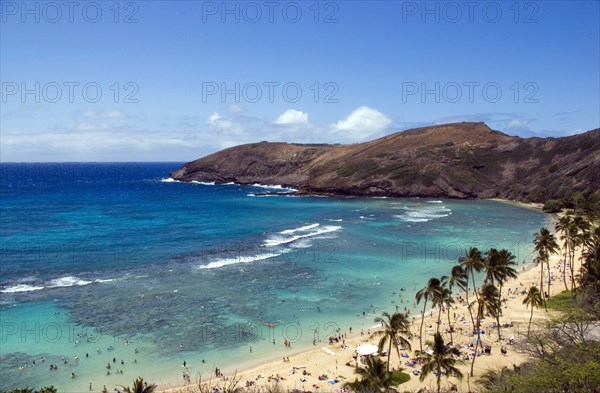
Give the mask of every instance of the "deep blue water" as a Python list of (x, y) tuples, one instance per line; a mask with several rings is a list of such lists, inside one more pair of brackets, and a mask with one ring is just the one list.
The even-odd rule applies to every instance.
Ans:
[[(520, 262), (529, 258), (532, 234), (548, 222), (548, 217), (536, 211), (492, 201), (296, 197), (288, 196), (257, 196), (265, 191), (282, 192), (286, 190), (250, 186), (189, 184), (164, 181), (181, 163), (49, 164), (4, 164), (0, 164), (0, 234), (1, 238), (0, 293), (1, 351), (0, 388), (53, 384), (63, 391), (83, 391), (92, 380), (96, 386), (125, 384), (141, 373), (153, 376), (155, 382), (181, 382), (181, 360), (186, 359), (193, 373), (209, 374), (215, 364), (227, 371), (286, 353), (280, 342), (287, 337), (296, 349), (312, 345), (313, 340), (322, 341), (337, 330), (372, 326), (374, 314), (413, 306), (414, 293), (430, 276), (446, 274), (467, 246), (510, 248)], [(106, 376), (104, 365), (114, 357), (125, 360), (125, 374)], [(47, 362), (62, 362), (59, 371), (48, 371)], [(63, 357), (72, 363), (62, 366)]]

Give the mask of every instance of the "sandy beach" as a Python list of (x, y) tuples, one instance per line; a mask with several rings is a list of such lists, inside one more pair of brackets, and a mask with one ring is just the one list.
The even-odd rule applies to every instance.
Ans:
[[(370, 343), (377, 344), (377, 339), (370, 336), (379, 327), (373, 322), (370, 329), (339, 332), (339, 341), (329, 344), (318, 341), (313, 349), (298, 353), (290, 349), (283, 359), (267, 361), (259, 366), (243, 370), (237, 370), (236, 377), (240, 379), (240, 384), (248, 386), (263, 386), (271, 384), (278, 384), (285, 389), (293, 390), (333, 392), (340, 391), (345, 381), (353, 381), (356, 377), (353, 356), (357, 346)], [(503, 287), (502, 295), (503, 299), (501, 325), (509, 325), (501, 329), (502, 340), (499, 340), (494, 318), (488, 317), (483, 319), (482, 324), (485, 333), (482, 337), (482, 346), (491, 346), (491, 354), (480, 354), (475, 362), (474, 377), (469, 377), (469, 373), (473, 351), (467, 347), (476, 337), (471, 334), (470, 323), (466, 304), (457, 303), (451, 311), (452, 323), (457, 331), (453, 333), (454, 343), (459, 345), (466, 363), (460, 367), (464, 375), (463, 381), (459, 381), (455, 378), (442, 379), (442, 386), (447, 389), (451, 387), (450, 383), (456, 385), (459, 392), (477, 391), (476, 378), (489, 369), (498, 369), (505, 366), (510, 368), (525, 361), (525, 357), (514, 350), (509, 338), (518, 341), (526, 331), (531, 311), (523, 305), (524, 291), (533, 285), (539, 286), (540, 274), (539, 268), (532, 265), (524, 267), (518, 266), (519, 273), (517, 278), (508, 281)], [(420, 315), (411, 315), (413, 336), (411, 340), (412, 351), (407, 350), (401, 351), (401, 358), (392, 350), (391, 367), (395, 369), (403, 368), (404, 372), (411, 374), (411, 380), (398, 387), (400, 391), (417, 391), (423, 387), (435, 389), (435, 377), (431, 375), (421, 382), (416, 374), (421, 366), (410, 364), (415, 351), (419, 349), (419, 335)], [(564, 290), (561, 272), (562, 248), (559, 253), (552, 256), (550, 262), (552, 278), (550, 295), (554, 295)], [(424, 342), (431, 340), (436, 330), (437, 310), (432, 310), (428, 305), (424, 325)], [(168, 386), (160, 386), (164, 390), (176, 392), (192, 392), (197, 385), (198, 376), (190, 376), (192, 383), (178, 387)], [(451, 341), (448, 330), (447, 314), (443, 311), (440, 329), (446, 342)], [(221, 384), (233, 375), (229, 374), (219, 378), (213, 376), (202, 376), (204, 381), (216, 385)], [(534, 310), (533, 323), (547, 318), (552, 314), (542, 309)], [(523, 207), (540, 209), (541, 205), (527, 204), (518, 204)], [(500, 353), (503, 346), (508, 350), (506, 354)], [(440, 276), (449, 273), (440, 271)], [(230, 369), (231, 365), (222, 365)], [(560, 244), (558, 235), (556, 241)]]

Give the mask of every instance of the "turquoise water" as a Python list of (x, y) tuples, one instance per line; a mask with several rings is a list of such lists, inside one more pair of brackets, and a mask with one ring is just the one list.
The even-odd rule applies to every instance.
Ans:
[[(179, 164), (2, 164), (1, 207), (2, 253), (0, 287), (1, 358), (0, 389), (53, 384), (63, 391), (87, 391), (91, 381), (95, 391), (130, 383), (138, 374), (156, 383), (182, 383), (182, 361), (186, 361), (192, 374), (210, 375), (215, 366), (227, 373), (269, 359), (291, 354), (282, 344), (286, 338), (292, 342), (292, 351), (307, 348), (336, 332), (371, 327), (376, 313), (414, 307), (414, 294), (430, 277), (446, 274), (467, 246), (507, 248), (516, 255), (520, 263), (530, 258), (532, 234), (548, 222), (548, 217), (536, 211), (491, 201), (260, 196), (266, 191), (281, 192), (286, 190), (253, 186), (188, 184), (163, 181)], [(111, 375), (107, 376), (106, 364), (111, 363)], [(58, 364), (58, 370), (49, 370), (49, 364)]]

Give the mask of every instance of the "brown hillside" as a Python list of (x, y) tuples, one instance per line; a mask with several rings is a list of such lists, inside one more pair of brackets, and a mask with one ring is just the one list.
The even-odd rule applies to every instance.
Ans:
[(490, 129), (485, 123), (455, 123), (403, 131), (361, 144), (341, 145), (311, 145), (263, 142), (238, 146), (224, 150), (186, 164), (170, 175), (175, 179), (185, 181), (202, 181), (277, 184), (298, 188), (300, 193), (318, 193), (346, 195), (477, 198), (503, 197), (518, 200), (544, 201), (551, 198), (559, 198), (576, 191), (600, 197), (600, 129), (564, 138), (522, 138), (510, 136)]

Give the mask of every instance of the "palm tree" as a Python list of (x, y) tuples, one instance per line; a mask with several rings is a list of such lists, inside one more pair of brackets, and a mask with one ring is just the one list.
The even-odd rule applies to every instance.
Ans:
[(465, 256), (459, 259), (459, 263), (463, 266), (466, 277), (466, 286), (465, 288), (466, 300), (472, 325), (473, 328), (475, 324), (472, 309), (472, 304), (469, 300), (469, 276), (472, 276), (473, 287), (476, 297), (478, 296), (475, 283), (474, 274), (476, 272), (480, 272), (483, 268), (483, 262), (481, 253), (476, 247), (472, 247), (467, 251)]
[(441, 324), (441, 313), (446, 303), (446, 298), (451, 296), (450, 291), (447, 287), (448, 280), (446, 276), (443, 276), (439, 290), (434, 292), (431, 300), (433, 308), (438, 308), (438, 314), (436, 332), (438, 332)]
[[(574, 284), (575, 281), (574, 266), (574, 261), (575, 247), (580, 246), (581, 248), (581, 258), (583, 259), (586, 253), (586, 248), (588, 245), (592, 234), (590, 230), (591, 228), (590, 223), (586, 219), (581, 216), (576, 216), (573, 220), (573, 224), (576, 229), (574, 247), (572, 256), (571, 267), (571, 278)], [(574, 288), (573, 295), (575, 295), (576, 291), (575, 286)]]
[(424, 300), (424, 304), (422, 312), (422, 317), (420, 327), (420, 335), (419, 339), (420, 345), (420, 350), (422, 350), (422, 339), (423, 335), (422, 331), (424, 322), (426, 308), (428, 300), (432, 300), (436, 292), (440, 291), (441, 283), (440, 279), (434, 277), (429, 279), (427, 286), (426, 286), (417, 292), (415, 297), (418, 305), (422, 299)]
[(448, 380), (451, 374), (455, 376), (460, 380), (463, 376), (459, 369), (455, 366), (458, 364), (465, 364), (460, 360), (454, 358), (460, 356), (460, 351), (457, 349), (445, 343), (440, 333), (436, 332), (434, 336), (434, 341), (427, 342), (433, 352), (432, 354), (422, 351), (417, 351), (416, 355), (419, 362), (423, 364), (420, 377), (420, 381), (423, 381), (431, 372), (435, 372), (437, 381), (437, 392), (440, 393), (442, 371)]
[[(455, 302), (452, 296), (452, 292), (450, 288), (445, 285), (442, 289), (441, 300), (441, 304), (446, 307), (447, 312), (448, 326), (449, 331), (450, 335), (450, 343), (453, 344), (453, 327), (452, 322), (450, 318), (450, 312)], [(439, 333), (439, 328), (438, 331)]]
[(345, 385), (351, 388), (353, 391), (358, 392), (370, 393), (375, 392), (388, 391), (392, 381), (391, 378), (391, 373), (387, 372), (384, 362), (378, 357), (370, 355), (366, 357), (365, 368), (359, 368), (355, 369), (355, 372), (360, 375), (361, 379), (357, 379), (353, 382), (346, 383)]
[(456, 265), (452, 267), (451, 272), (449, 279), (448, 284), (449, 289), (452, 290), (454, 286), (456, 286), (463, 290), (467, 285), (468, 276), (465, 271), (461, 265)]
[(496, 313), (498, 335), (498, 339), (501, 340), (500, 320), (499, 319), (502, 314), (501, 302), (502, 290), (503, 285), (508, 279), (517, 277), (517, 270), (512, 266), (516, 266), (515, 256), (506, 249), (502, 249), (495, 254), (495, 279), (499, 287), (498, 294), (498, 313)]
[(386, 312), (384, 312), (381, 317), (376, 317), (374, 321), (382, 325), (383, 329), (373, 333), (372, 337), (380, 336), (381, 338), (379, 342), (379, 351), (381, 352), (386, 343), (388, 344), (388, 353), (387, 370), (389, 373), (390, 367), (392, 345), (396, 350), (398, 356), (400, 356), (399, 345), (411, 349), (411, 343), (402, 335), (406, 335), (410, 334), (410, 324), (405, 314), (399, 313), (390, 314)]
[(541, 264), (540, 289), (544, 288), (543, 287), (543, 263), (547, 263), (548, 273), (548, 296), (550, 292), (550, 285), (551, 279), (549, 263), (549, 259), (550, 255), (556, 253), (558, 248), (554, 234), (550, 232), (547, 228), (541, 228), (539, 232), (534, 234), (534, 243), (535, 249), (538, 253), (539, 261)]
[(585, 249), (592, 234), (590, 230), (591, 226), (589, 222), (581, 216), (576, 216), (573, 221), (578, 231), (577, 235), (578, 239), (578, 243), (582, 248), (582, 252), (585, 253)]
[(526, 297), (523, 302), (526, 306), (531, 306), (531, 311), (529, 323), (528, 328), (528, 335), (529, 337), (530, 330), (533, 314), (533, 308), (539, 308), (539, 306), (543, 305), (543, 300), (541, 294), (539, 290), (536, 286), (532, 286), (529, 290)]
[[(476, 329), (478, 338), (475, 347), (475, 355), (477, 354), (478, 346), (481, 346), (481, 322), (487, 310), (494, 318), (499, 311), (498, 296), (498, 290), (493, 284), (488, 283), (481, 286), (481, 293), (478, 298), (477, 303), (477, 318)], [(477, 356), (474, 356), (471, 365), (471, 377), (474, 373), (474, 363)]]
[(574, 273), (573, 274), (574, 266), (574, 258), (577, 239), (577, 227), (573, 219), (569, 214), (568, 218), (568, 222), (563, 234), (560, 239), (564, 241), (566, 247), (565, 247), (568, 251), (568, 258), (570, 267), (570, 271), (571, 291), (574, 292), (575, 290), (575, 284), (573, 279)]
[(127, 393), (154, 393), (158, 385), (145, 383), (142, 378), (138, 377), (134, 382), (132, 387), (124, 387), (124, 392)]
[(483, 270), (487, 273), (483, 283), (489, 283), (494, 284), (494, 280), (499, 276), (500, 272), (497, 267), (497, 260), (498, 250), (494, 248), (490, 248), (485, 254), (485, 258), (483, 261)]
[(600, 292), (600, 227), (596, 227), (588, 239), (587, 249), (584, 257), (584, 261), (580, 270), (582, 272), (579, 276), (579, 282), (582, 287), (586, 287), (595, 286), (597, 292)]
[(555, 226), (555, 231), (561, 234), (560, 238), (564, 241), (563, 244), (564, 251), (563, 270), (563, 279), (565, 290), (569, 290), (567, 283), (567, 261), (570, 242), (567, 240), (569, 231), (569, 226), (571, 221), (570, 216), (566, 215), (560, 217)]
[(447, 309), (447, 313), (450, 332), (451, 343), (453, 343), (452, 329), (453, 329), (450, 319), (450, 310), (455, 301), (452, 296), (454, 285), (464, 291), (468, 283), (468, 277), (465, 271), (461, 265), (456, 265), (452, 267), (450, 276), (447, 285), (449, 292), (447, 295), (445, 302)]

